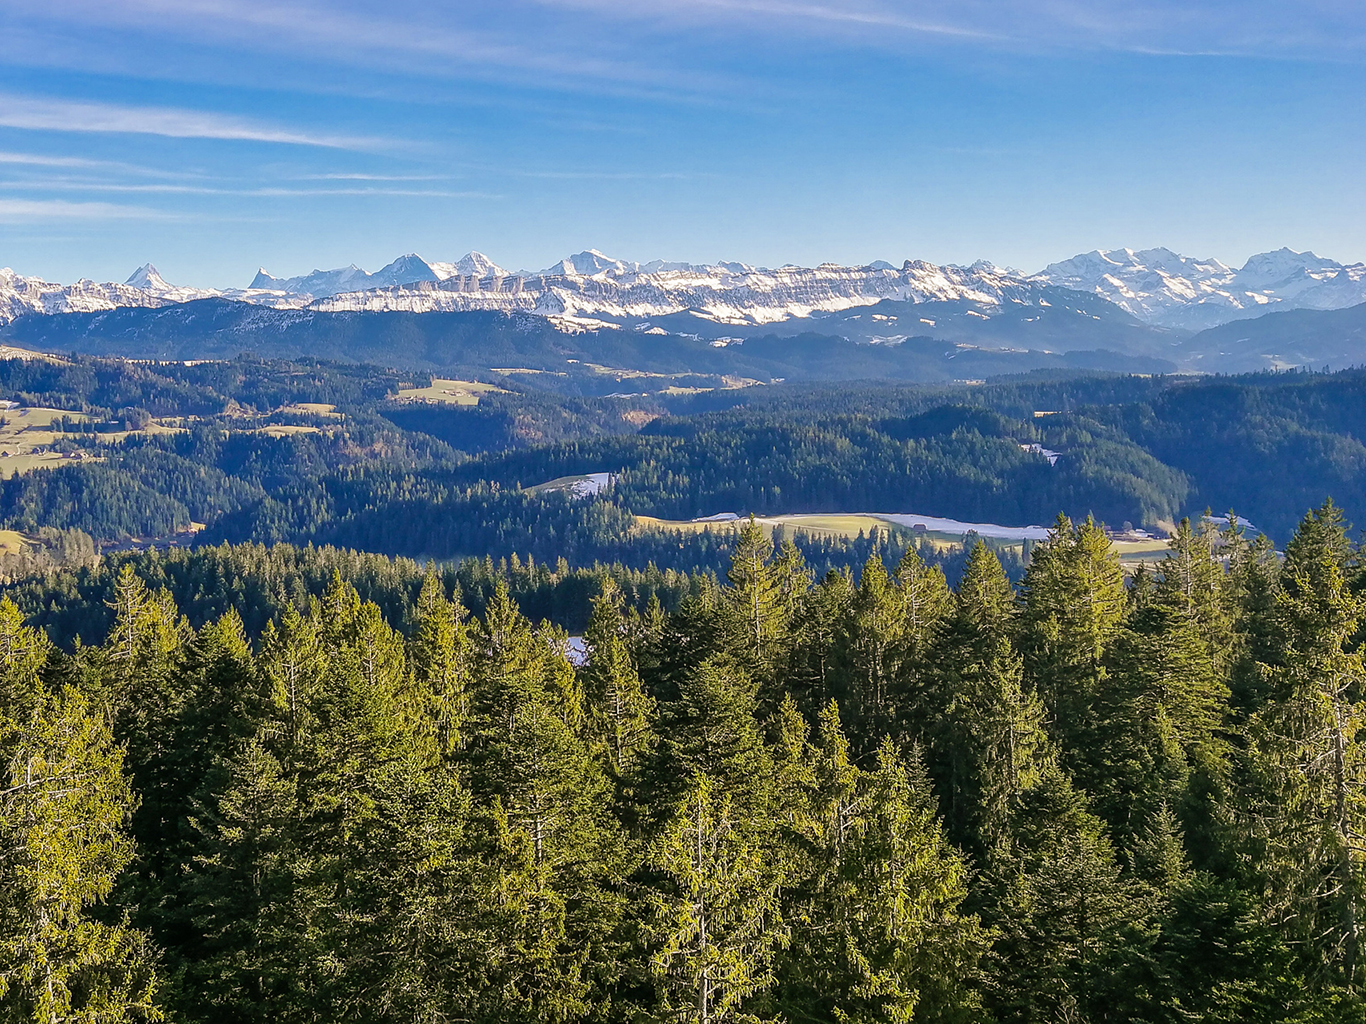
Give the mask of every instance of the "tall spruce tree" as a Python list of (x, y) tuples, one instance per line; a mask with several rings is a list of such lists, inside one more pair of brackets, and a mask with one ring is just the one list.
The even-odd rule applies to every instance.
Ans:
[(573, 729), (564, 712), (564, 698), (550, 682), (570, 670), (559, 643), (536, 633), (499, 585), (479, 636), (485, 655), (484, 671), (477, 675), (475, 737), (470, 755), (478, 856), (484, 866), (475, 885), (489, 911), (488, 926), (501, 940), (489, 948), (484, 1010), (494, 1020), (574, 1020), (591, 1012), (590, 993), (605, 992), (619, 972), (619, 925), (623, 904), (619, 888), (630, 866), (623, 830), (612, 814), (611, 784), (588, 741)]
[(1366, 723), (1361, 704), (1366, 673), (1358, 637), (1366, 614), (1366, 601), (1350, 588), (1350, 564), (1355, 554), (1345, 535), (1341, 511), (1330, 502), (1307, 515), (1287, 547), (1276, 609), (1283, 658), (1269, 670), (1269, 695), (1250, 723), (1252, 773), (1244, 819), (1250, 834), (1252, 864), (1264, 881), (1272, 914), (1303, 944), (1321, 982), (1356, 990), (1362, 983), (1361, 934), (1366, 905), (1366, 749), (1360, 736)]
[(895, 716), (894, 698), (896, 694), (902, 648), (904, 602), (895, 582), (888, 574), (879, 554), (874, 553), (866, 562), (840, 633), (838, 644), (838, 661), (844, 686), (840, 704), (862, 739), (863, 753), (869, 753), (880, 737), (889, 731)]
[(812, 584), (812, 575), (806, 564), (802, 552), (790, 538), (783, 537), (774, 562), (774, 571), (779, 584), (779, 595), (784, 622), (790, 624), (796, 616), (802, 600)]
[(1103, 529), (1090, 518), (1078, 527), (1061, 514), (1047, 541), (1035, 547), (1023, 583), (1020, 641), (1027, 681), (1042, 699), (1051, 733), (1058, 744), (1062, 766), (1086, 790), (1104, 773), (1104, 752), (1095, 741), (1096, 700), (1108, 683), (1106, 656), (1122, 624), (1127, 605), (1123, 571)]
[(662, 709), (660, 753), (655, 770), (659, 785), (675, 793), (701, 775), (718, 798), (729, 797), (744, 817), (765, 817), (769, 809), (773, 771), (772, 760), (757, 719), (757, 686), (735, 661), (723, 655), (706, 660), (684, 679), (680, 698)]
[(215, 805), (230, 784), (229, 767), (258, 729), (266, 711), (261, 684), (241, 620), (235, 609), (229, 609), (221, 618), (204, 626), (187, 646), (178, 682), (182, 697), (160, 796), (168, 818), (168, 830), (157, 853), (163, 866), (155, 891), (142, 894), (141, 916), (158, 944), (165, 948), (170, 962), (183, 963), (202, 954), (185, 887), (200, 835), (194, 821)]
[(936, 657), (932, 650), (939, 632), (952, 607), (952, 595), (940, 566), (927, 566), (916, 547), (908, 548), (897, 568), (895, 575), (900, 601), (900, 632), (896, 657), (898, 671), (894, 692), (895, 731), (901, 736), (923, 744), (926, 726), (935, 714), (930, 695)]
[(653, 742), (654, 703), (644, 689), (632, 658), (620, 591), (610, 578), (604, 578), (600, 595), (594, 600), (592, 616), (585, 634), (588, 658), (582, 670), (592, 738), (605, 753), (610, 774), (620, 786), (632, 786)]
[(933, 698), (924, 700), (931, 718), (924, 729), (930, 764), (949, 836), (981, 866), (997, 853), (1008, 836), (1013, 809), (1022, 792), (1037, 782), (1048, 744), (1042, 729), (1043, 712), (1036, 697), (1024, 690), (1021, 660), (1012, 643), (1015, 614), (1013, 589), (996, 555), (980, 541), (971, 552), (950, 614), (935, 639), (931, 657), (934, 665)]
[(943, 834), (924, 778), (906, 768), (889, 739), (879, 751), (876, 771), (865, 773), (852, 763), (834, 702), (823, 712), (815, 762), (815, 788), (801, 843), (809, 852), (786, 897), (792, 940), (782, 955), (776, 1002), (787, 1019), (874, 1022), (973, 1019), (976, 1001), (969, 987), (986, 940), (975, 919), (957, 912), (967, 892), (967, 869)]
[(1011, 852), (1013, 863), (994, 867), (984, 920), (999, 933), (991, 954), (992, 979), (987, 1002), (998, 1021), (1024, 1024), (1044, 1020), (1100, 1021), (1107, 1019), (1106, 992), (1097, 982), (1106, 978), (1126, 954), (1139, 950), (1148, 921), (1143, 900), (1146, 890), (1124, 877), (1102, 822), (1088, 810), (1086, 799), (1055, 766), (1046, 766), (1039, 783), (1026, 792), (1016, 813)]
[(831, 699), (839, 699), (845, 697), (841, 667), (841, 637), (855, 590), (851, 577), (847, 571), (831, 570), (820, 583), (808, 591), (798, 605), (789, 636), (789, 648), (785, 678), (788, 689), (806, 714), (814, 718)]
[[(1219, 551), (1232, 545), (1233, 539), (1227, 531), (1221, 534), (1207, 514), (1195, 528), (1188, 519), (1183, 519), (1170, 539), (1168, 556), (1161, 564), (1161, 576), (1157, 591), (1158, 600), (1193, 628), (1207, 645), (1214, 674), (1225, 679), (1230, 669), (1233, 644), (1232, 588)], [(1236, 530), (1237, 516), (1229, 512), (1230, 530)]]
[(465, 746), (470, 715), (472, 650), (465, 610), (458, 599), (448, 598), (441, 580), (432, 570), (424, 578), (417, 605), (418, 622), (412, 642), (412, 663), (423, 707), (422, 720), (431, 731), (433, 740), (442, 756), (449, 757)]
[(0, 602), (0, 820), (0, 1019), (41, 1023), (161, 1020), (153, 956), (142, 934), (123, 924), (100, 923), (91, 915), (112, 891), (117, 875), (134, 856), (126, 826), (135, 799), (122, 772), (123, 752), (113, 741), (103, 716), (73, 687), (49, 693), (40, 677), (52, 649), (44, 635), (24, 625), (17, 607), (7, 597)]
[(796, 567), (775, 565), (773, 561), (773, 543), (751, 515), (738, 534), (727, 577), (730, 584), (725, 593), (727, 602), (737, 615), (741, 630), (736, 646), (736, 653), (743, 658), (752, 673), (768, 674), (782, 653), (780, 645), (786, 629), (785, 610), (790, 599), (784, 590), (791, 590), (791, 576)]
[(129, 564), (123, 567), (115, 582), (113, 599), (114, 623), (103, 647), (86, 649), (78, 669), (82, 689), (102, 708), (116, 741), (126, 747), (124, 766), (139, 797), (130, 823), (137, 850), (129, 877), (120, 881), (119, 902), (147, 907), (156, 901), (156, 891), (174, 875), (186, 781), (178, 763), (177, 735), (186, 692), (179, 684), (180, 669), (192, 632), (167, 592), (150, 593)]
[(1085, 779), (1097, 812), (1110, 824), (1112, 837), (1123, 849), (1131, 849), (1161, 815), (1174, 811), (1208, 843), (1212, 842), (1227, 780), (1227, 743), (1222, 734), (1230, 692), (1226, 681), (1231, 662), (1233, 632), (1220, 606), (1225, 582), (1206, 533), (1202, 541), (1193, 540), (1187, 524), (1172, 541), (1173, 555), (1148, 597), (1137, 588), (1124, 626), (1116, 635), (1107, 654), (1108, 681), (1093, 703), (1096, 756), (1086, 761)]
[(186, 910), (198, 933), (182, 968), (177, 1001), (180, 1014), (188, 1020), (257, 1022), (310, 1020), (317, 1012), (305, 954), (312, 940), (311, 921), (296, 900), (298, 876), (304, 860), (300, 847), (298, 786), (290, 765), (270, 750), (268, 726), (222, 767), (228, 783), (213, 807), (202, 809), (192, 822), (200, 832), (193, 864), (183, 887)]
[(704, 774), (698, 772), (649, 850), (648, 863), (664, 882), (650, 897), (650, 916), (643, 933), (658, 999), (649, 1016), (654, 1020), (703, 1024), (760, 1020), (746, 1005), (776, 982), (773, 959), (788, 935), (781, 914), (780, 892), (782, 877), (765, 855), (764, 827), (744, 812)]

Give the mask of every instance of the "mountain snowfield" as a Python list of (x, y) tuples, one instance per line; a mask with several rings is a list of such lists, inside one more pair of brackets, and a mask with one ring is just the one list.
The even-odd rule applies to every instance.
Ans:
[(1066, 288), (1104, 298), (1146, 325), (1192, 331), (1283, 309), (1338, 309), (1366, 302), (1366, 264), (1343, 265), (1310, 253), (1283, 249), (1254, 256), (1236, 270), (1214, 259), (1193, 259), (1161, 248), (1145, 250), (1095, 250), (1028, 275), (981, 262), (965, 267), (906, 261), (900, 268), (881, 261), (860, 267), (837, 266), (761, 268), (742, 264), (630, 263), (588, 249), (539, 272), (509, 272), (475, 251), (454, 262), (433, 262), (409, 253), (372, 274), (354, 266), (287, 278), (274, 278), (262, 268), (246, 289), (196, 289), (171, 285), (148, 263), (122, 284), (81, 281), (64, 286), (0, 269), (0, 324), (31, 313), (91, 312), (122, 307), (158, 307), (207, 298), (222, 298), (282, 308), (328, 311), (519, 311), (552, 317), (568, 328), (594, 326), (593, 317), (646, 318), (688, 312), (719, 324), (760, 325), (870, 305), (886, 300), (911, 303), (957, 301), (973, 306), (984, 318), (1008, 305), (1047, 305), (1043, 287)]
[(1196, 331), (1277, 310), (1300, 309), (1339, 309), (1366, 302), (1366, 264), (1343, 265), (1310, 252), (1299, 253), (1286, 248), (1253, 256), (1238, 270), (1213, 259), (1192, 259), (1163, 248), (1144, 250), (1097, 250), (1048, 266), (1034, 278), (1061, 287), (1090, 292), (1109, 300), (1146, 324)]

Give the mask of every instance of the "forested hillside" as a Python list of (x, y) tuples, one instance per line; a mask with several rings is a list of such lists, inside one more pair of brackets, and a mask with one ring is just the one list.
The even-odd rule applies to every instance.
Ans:
[[(1267, 544), (1181, 527), (1161, 572), (1126, 581), (1099, 528), (1060, 520), (1016, 589), (985, 545), (973, 550), (956, 590), (916, 555), (815, 581), (792, 546), (775, 551), (755, 526), (742, 533), (724, 583), (674, 589), (675, 611), (625, 600), (612, 574), (598, 576), (583, 665), (571, 664), (563, 630), (525, 618), (503, 578), (488, 577), (474, 616), (452, 577), (335, 558), (387, 611), (337, 573), (317, 598), (315, 569), (297, 561), (260, 637), (236, 610), (235, 574), (161, 569), (144, 555), (107, 582), (111, 619), (104, 642), (63, 654), (7, 599), (0, 603), (0, 741), (9, 781), (0, 794), (0, 1003), (17, 1019), (240, 1021), (980, 1021), (1349, 1021), (1366, 1019), (1359, 991), (1366, 758), (1359, 739), (1363, 576), (1336, 507), (1307, 516), (1279, 561)], [(138, 571), (181, 588), (201, 624), (191, 626), (168, 590), (148, 590)]]
[[(190, 366), (81, 358), (70, 362), (0, 360), (0, 391), (19, 407), (0, 416), (0, 472), (19, 467), (0, 483), (0, 527), (33, 536), (41, 529), (81, 530), (100, 544), (254, 542), (329, 545), (417, 558), (518, 557), (585, 566), (597, 561), (689, 571), (720, 568), (730, 541), (645, 530), (635, 517), (683, 520), (719, 514), (902, 513), (1017, 526), (1048, 523), (1056, 513), (1167, 530), (1181, 516), (1235, 508), (1282, 546), (1305, 511), (1332, 496), (1354, 519), (1366, 505), (1366, 375), (1359, 371), (1214, 378), (1043, 375), (999, 380), (978, 386), (774, 385), (700, 390), (624, 377), (645, 391), (613, 397), (566, 397), (528, 385), (537, 375), (483, 382), (446, 381), (461, 403), (403, 397), (429, 392), (432, 378), (372, 367), (247, 359)], [(590, 497), (532, 489), (546, 481), (590, 473), (611, 474), (611, 486)], [(865, 555), (853, 553), (831, 564), (854, 567)], [(30, 413), (48, 425), (22, 428)]]
[[(483, 374), (500, 367), (528, 368), (557, 375), (570, 391), (604, 395), (616, 390), (595, 365), (690, 377), (742, 376), (760, 379), (949, 381), (1042, 369), (1171, 372), (1177, 365), (1152, 353), (1171, 344), (1165, 332), (1144, 327), (1105, 301), (1069, 292), (1057, 292), (1058, 308), (1025, 307), (989, 321), (955, 301), (909, 311), (910, 303), (885, 303), (865, 312), (896, 320), (898, 313), (918, 330), (895, 345), (866, 344), (868, 331), (838, 318), (768, 326), (734, 327), (685, 313), (661, 318), (667, 329), (637, 319), (620, 327), (591, 316), (561, 325), (540, 315), (498, 312), (338, 312), (274, 309), (221, 299), (205, 299), (157, 309), (123, 308), (89, 313), (25, 316), (0, 328), (0, 341), (45, 351), (164, 360), (231, 359), (245, 353), (277, 359), (379, 360), (409, 369)], [(1063, 298), (1104, 309), (1105, 317), (1062, 309)], [(921, 317), (943, 317), (946, 335), (924, 327)], [(711, 346), (712, 337), (735, 338), (745, 336), (744, 345)]]

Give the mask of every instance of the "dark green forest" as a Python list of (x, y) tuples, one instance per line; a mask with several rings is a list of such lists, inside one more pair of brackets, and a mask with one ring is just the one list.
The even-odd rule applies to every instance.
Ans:
[[(299, 606), (322, 596), (334, 573), (341, 573), (364, 600), (377, 604), (395, 627), (409, 629), (428, 570), (436, 572), (447, 589), (460, 592), (466, 609), (481, 614), (499, 579), (505, 582), (513, 599), (527, 615), (581, 634), (592, 616), (592, 602), (608, 579), (630, 606), (643, 613), (654, 599), (668, 612), (727, 574), (735, 543), (733, 535), (704, 534), (680, 549), (692, 561), (701, 561), (701, 570), (681, 572), (649, 563), (642, 570), (616, 563), (573, 568), (563, 557), (552, 563), (526, 559), (469, 559), (438, 566), (347, 549), (248, 544), (113, 553), (62, 572), (45, 568), (0, 585), (0, 592), (14, 600), (29, 623), (40, 627), (61, 647), (70, 650), (79, 639), (104, 637), (112, 625), (115, 585), (126, 566), (151, 589), (165, 590), (195, 629), (233, 610), (253, 638), (290, 603)], [(822, 540), (799, 533), (788, 539), (817, 578), (854, 560), (865, 566), (873, 557), (891, 569), (913, 548), (921, 561), (940, 570), (951, 583), (960, 579), (971, 553), (971, 545), (935, 546), (884, 534), (855, 541)], [(1006, 545), (995, 548), (1010, 578), (1018, 580), (1025, 569), (1020, 547)], [(773, 532), (781, 546), (785, 534)]]
[[(1049, 523), (1055, 514), (1168, 529), (1182, 516), (1236, 508), (1282, 546), (1306, 510), (1331, 495), (1352, 518), (1366, 503), (1366, 373), (1267, 374), (1228, 378), (1030, 375), (973, 386), (758, 386), (680, 394), (661, 391), (615, 397), (564, 397), (504, 377), (476, 408), (395, 402), (397, 389), (428, 384), (428, 378), (365, 366), (241, 358), (227, 362), (150, 364), (82, 357), (66, 362), (0, 360), (0, 391), (22, 406), (48, 406), (73, 413), (54, 448), (94, 456), (0, 481), (0, 526), (33, 535), (41, 529), (80, 530), (105, 547), (136, 543), (279, 543), (329, 545), (422, 559), (507, 558), (649, 566), (685, 572), (723, 569), (731, 540), (683, 538), (636, 528), (634, 515), (684, 519), (721, 513), (905, 512), (1016, 526)], [(614, 486), (588, 500), (528, 489), (555, 477), (611, 472)], [(114, 434), (148, 420), (168, 425), (158, 434)], [(856, 568), (868, 553), (852, 547), (830, 564)], [(314, 412), (299, 403), (327, 403), (335, 412)], [(1028, 445), (1060, 453), (1054, 465)]]
[[(1360, 921), (1366, 909), (1366, 748), (1360, 742), (1366, 576), (1337, 506), (1307, 514), (1279, 557), (1267, 541), (1182, 523), (1159, 570), (1127, 580), (1098, 525), (1060, 518), (1015, 585), (985, 544), (970, 551), (956, 586), (916, 552), (816, 577), (791, 542), (775, 547), (755, 525), (741, 530), (723, 578), (568, 572), (590, 601), (583, 657), (572, 660), (565, 630), (527, 617), (549, 569), (468, 565), (452, 572), (353, 554), (254, 548), (139, 556), (11, 589), (0, 609), (0, 1005), (12, 1020), (344, 1021), (1303, 1022), (1364, 1020)], [(64, 593), (80, 605), (85, 642), (61, 648), (24, 615), (61, 614)]]

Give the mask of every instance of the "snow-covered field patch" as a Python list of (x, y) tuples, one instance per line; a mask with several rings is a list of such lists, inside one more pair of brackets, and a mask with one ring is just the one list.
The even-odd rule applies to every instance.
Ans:
[(571, 497), (582, 498), (594, 496), (612, 484), (613, 475), (606, 472), (598, 472), (557, 478), (528, 488), (529, 492), (541, 494), (556, 491), (567, 492)]

